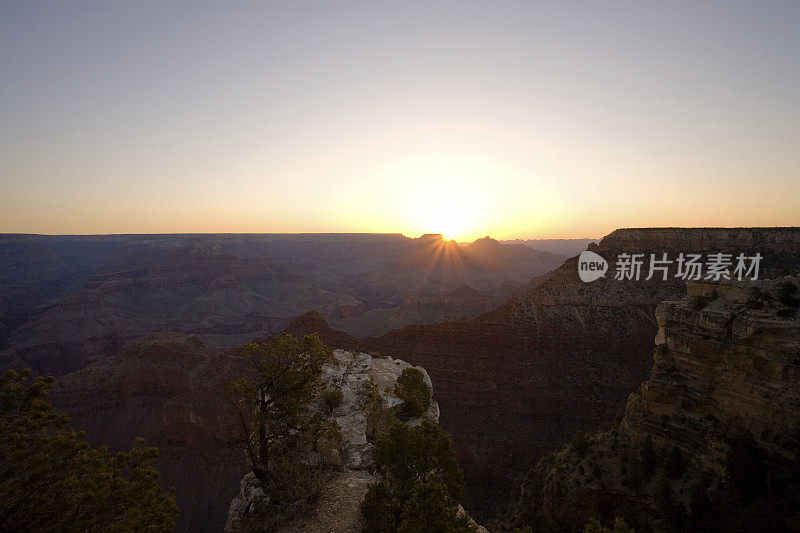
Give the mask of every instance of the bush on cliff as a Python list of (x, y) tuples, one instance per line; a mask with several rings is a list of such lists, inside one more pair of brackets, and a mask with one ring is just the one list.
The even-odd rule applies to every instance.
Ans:
[(362, 409), (364, 413), (366, 425), (365, 431), (368, 442), (375, 443), (384, 433), (396, 419), (392, 410), (384, 406), (382, 398), (375, 382), (371, 378), (364, 386), (364, 396), (366, 399)]
[(328, 388), (321, 394), (321, 402), (323, 411), (328, 415), (329, 415), (343, 403), (343, 393), (341, 389), (337, 388)]
[(750, 296), (747, 302), (748, 308), (757, 310), (764, 309), (765, 305), (771, 302), (773, 298), (769, 292), (764, 290), (760, 287), (755, 286), (750, 288)]
[(257, 383), (241, 379), (229, 385), (225, 396), (236, 411), (238, 424), (234, 438), (242, 446), (249, 463), (267, 498), (264, 503), (267, 526), (276, 527), (307, 510), (331, 475), (341, 464), (341, 435), (335, 421), (329, 420), (318, 406), (325, 403), (321, 397), (324, 389), (321, 377), (322, 366), (333, 359), (333, 351), (323, 343), (316, 334), (307, 335), (301, 340), (284, 333), (265, 343), (249, 343), (244, 350), (245, 355), (251, 359), (257, 372)]
[(425, 382), (423, 373), (419, 370), (415, 368), (405, 368), (398, 378), (395, 387), (395, 393), (397, 397), (403, 401), (398, 410), (398, 415), (407, 418), (413, 418), (418, 417), (425, 413), (429, 407), (431, 402), (431, 391)]
[(154, 468), (159, 453), (156, 448), (146, 447), (142, 439), (137, 440), (130, 452), (111, 455), (105, 447), (94, 449), (85, 441), (84, 434), (70, 430), (67, 426), (68, 418), (55, 413), (45, 397), (55, 382), (51, 376), (32, 379), (30, 369), (20, 373), (11, 370), (2, 377), (0, 391), (0, 519), (0, 529), (6, 531), (104, 531), (172, 531), (178, 509), (173, 495), (165, 493), (158, 484), (159, 472)]
[(363, 531), (368, 532), (415, 531), (464, 532), (473, 530), (466, 516), (458, 514), (458, 504), (463, 495), (463, 475), (454, 453), (449, 435), (432, 422), (425, 421), (419, 427), (412, 427), (400, 422), (394, 422), (375, 444), (373, 458), (380, 481), (370, 484), (360, 508), (365, 519)]

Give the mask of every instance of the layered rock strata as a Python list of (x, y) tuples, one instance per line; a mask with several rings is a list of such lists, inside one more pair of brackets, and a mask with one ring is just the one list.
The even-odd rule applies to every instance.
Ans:
[[(796, 294), (800, 279), (796, 276), (750, 283), (730, 282), (688, 282), (687, 295), (682, 300), (661, 302), (656, 310), (658, 325), (651, 375), (628, 400), (623, 415), (610, 430), (576, 438), (572, 444), (542, 459), (534, 468), (504, 525), (510, 527), (545, 519), (564, 528), (581, 527), (591, 517), (625, 516), (630, 523), (662, 532), (702, 526), (698, 501), (708, 497), (711, 506), (722, 506), (737, 490), (737, 483), (758, 485), (760, 477), (765, 479), (764, 493), (751, 495), (754, 502), (763, 497), (762, 509), (769, 509), (778, 530), (800, 527), (796, 509), (772, 507), (771, 499), (792, 498), (791, 491), (779, 498), (782, 478), (795, 485), (800, 455), (800, 319)], [(737, 481), (736, 469), (748, 469), (747, 460), (760, 464), (744, 481)], [(744, 523), (753, 517), (735, 518), (718, 514), (710, 527), (725, 528), (721, 520), (738, 520)], [(749, 455), (737, 465), (736, 458), (744, 449)]]

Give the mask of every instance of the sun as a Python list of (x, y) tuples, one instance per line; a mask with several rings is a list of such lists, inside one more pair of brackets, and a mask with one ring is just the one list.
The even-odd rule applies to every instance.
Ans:
[(419, 215), (419, 221), (425, 233), (439, 233), (446, 239), (463, 239), (472, 227), (471, 209), (463, 202), (445, 195), (438, 195), (429, 201), (422, 203)]

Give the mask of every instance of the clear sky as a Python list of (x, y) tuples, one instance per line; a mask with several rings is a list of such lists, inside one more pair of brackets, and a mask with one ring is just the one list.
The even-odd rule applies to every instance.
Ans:
[(76, 233), (225, 232), (442, 232), (463, 240), (487, 234), (500, 238), (601, 236), (620, 226), (800, 225), (800, 1), (609, 1), (187, 2), (50, 2), (1, 0), (0, 5), (0, 232)]

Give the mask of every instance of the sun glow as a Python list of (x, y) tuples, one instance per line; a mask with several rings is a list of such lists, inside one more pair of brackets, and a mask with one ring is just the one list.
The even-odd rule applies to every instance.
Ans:
[(447, 239), (454, 239), (464, 235), (464, 231), (469, 225), (467, 214), (458, 206), (441, 204), (428, 215), (428, 224), (433, 232), (440, 233)]
[(446, 239), (466, 240), (474, 230), (476, 211), (471, 197), (462, 193), (454, 193), (439, 192), (429, 195), (418, 203), (417, 223), (429, 233), (440, 233)]
[[(399, 232), (409, 236), (437, 233), (460, 242), (469, 242), (489, 234), (496, 238), (508, 238), (532, 234), (532, 228), (547, 228), (547, 220), (557, 220), (560, 206), (547, 180), (530, 178), (537, 171), (499, 157), (479, 156), (479, 149), (471, 150), (426, 152), (422, 150), (384, 156), (364, 166), (347, 185), (331, 191), (331, 210), (342, 223), (342, 231), (358, 231)], [(519, 184), (512, 194), (497, 185), (508, 178)]]

